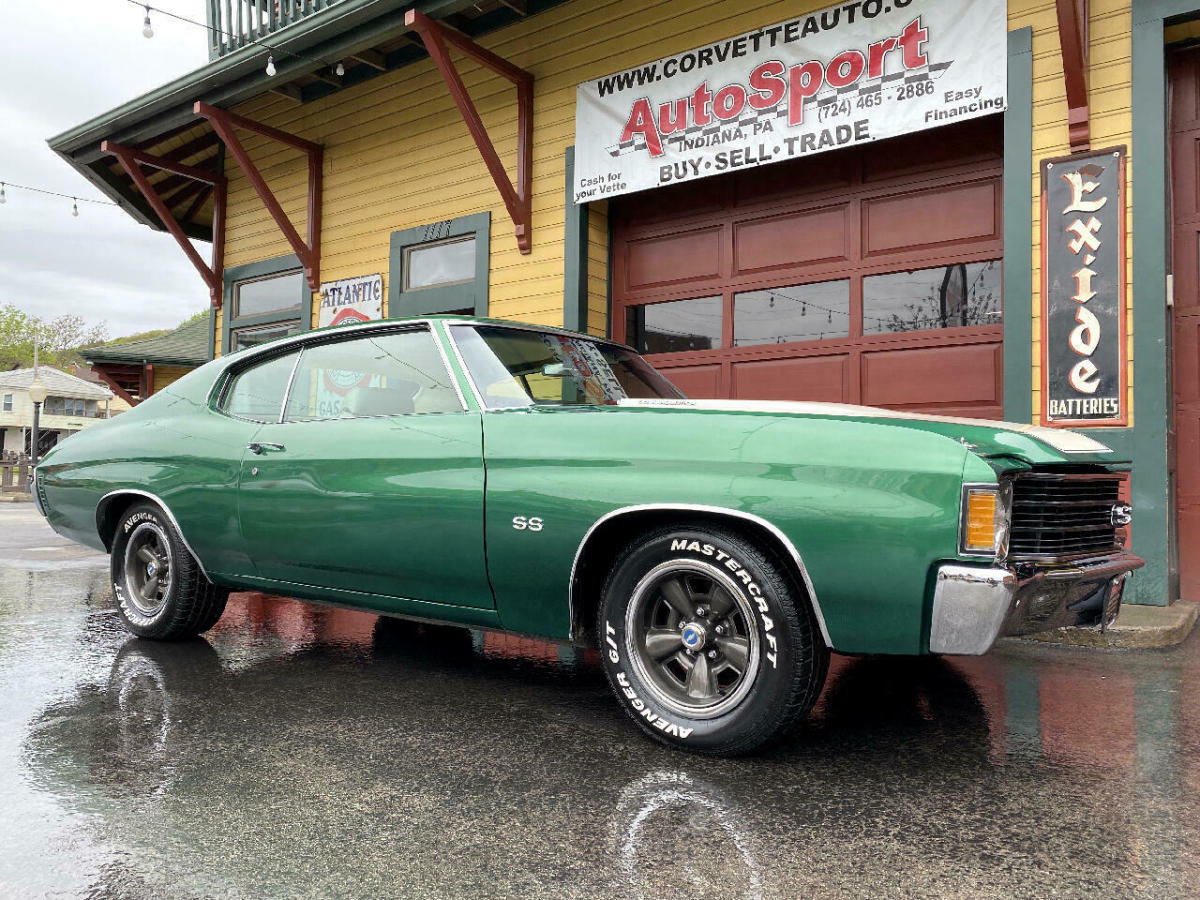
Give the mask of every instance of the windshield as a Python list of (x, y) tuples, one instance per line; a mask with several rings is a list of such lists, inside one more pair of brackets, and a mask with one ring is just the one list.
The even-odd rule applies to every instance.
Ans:
[(624, 399), (679, 398), (683, 396), (670, 382), (636, 354), (619, 346), (561, 334), (491, 326), (453, 326), (452, 333), (471, 377), (488, 408), (516, 408), (537, 405), (615, 405)]

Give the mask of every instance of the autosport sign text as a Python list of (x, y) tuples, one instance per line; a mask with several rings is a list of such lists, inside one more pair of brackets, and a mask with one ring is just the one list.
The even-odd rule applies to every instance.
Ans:
[(578, 203), (788, 159), (1000, 112), (1006, 108), (1006, 8), (1003, 0), (864, 0), (846, 3), (581, 84), (577, 89), (574, 199)]

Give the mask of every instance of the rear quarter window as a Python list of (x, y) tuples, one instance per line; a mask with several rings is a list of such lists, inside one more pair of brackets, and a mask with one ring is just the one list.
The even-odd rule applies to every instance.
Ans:
[(281, 415), (285, 393), (298, 353), (292, 353), (274, 357), (235, 373), (225, 389), (219, 408), (231, 416), (263, 423), (278, 422)]

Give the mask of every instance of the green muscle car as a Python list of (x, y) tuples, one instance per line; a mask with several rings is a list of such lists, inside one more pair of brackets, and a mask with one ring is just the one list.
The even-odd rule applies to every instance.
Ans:
[(229, 589), (256, 589), (404, 617), (511, 631), (597, 648), (617, 699), (647, 733), (668, 744), (719, 756), (746, 752), (777, 736), (812, 707), (822, 686), (830, 653), (984, 654), (998, 637), (1069, 625), (1105, 627), (1117, 615), (1126, 576), (1143, 561), (1122, 547), (1130, 510), (1119, 495), (1124, 472), (1108, 448), (1083, 435), (1052, 429), (831, 404), (689, 400), (628, 347), (559, 330), (459, 316), (327, 328), (214, 360), (117, 418), (81, 432), (53, 450), (37, 469), (33, 490), (41, 511), (60, 534), (109, 553), (116, 604), (124, 626), (140, 637), (169, 640), (198, 635), (219, 620)]

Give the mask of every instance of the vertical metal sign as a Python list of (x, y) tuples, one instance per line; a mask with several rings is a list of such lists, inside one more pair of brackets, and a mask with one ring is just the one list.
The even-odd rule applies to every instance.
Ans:
[(1100, 426), (1127, 424), (1126, 394), (1125, 237), (1125, 148), (1114, 149), (1044, 161), (1042, 168), (1042, 420), (1048, 424)]

